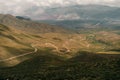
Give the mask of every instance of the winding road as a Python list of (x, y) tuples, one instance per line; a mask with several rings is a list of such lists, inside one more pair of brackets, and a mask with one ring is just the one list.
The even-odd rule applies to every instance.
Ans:
[(26, 53), (16, 56), (12, 57), (6, 59), (0, 60), (0, 62), (8, 61), (11, 60), (21, 57), (34, 53), (35, 53), (39, 50), (32, 45), (30, 46), (35, 49), (33, 50), (35, 51)]
[(50, 46), (56, 49), (56, 51), (59, 51), (59, 48), (53, 44), (51, 43), (45, 43), (46, 46)]

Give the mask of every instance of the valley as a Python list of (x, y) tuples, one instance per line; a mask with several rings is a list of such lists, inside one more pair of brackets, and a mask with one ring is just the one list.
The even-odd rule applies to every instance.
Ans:
[[(67, 30), (63, 28), (54, 27), (56, 30), (56, 32), (53, 32), (53, 30), (48, 30), (47, 32), (43, 30), (42, 31), (40, 30), (39, 32), (36, 30), (36, 32), (30, 30), (33, 27), (29, 26), (32, 23), (29, 23), (28, 19), (27, 21), (21, 20), (18, 19), (18, 20), (19, 22), (14, 22), (16, 24), (23, 21), (25, 25), (27, 22), (29, 29), (26, 30), (24, 27), (26, 26), (21, 27), (21, 29), (20, 29), (17, 27), (10, 27), (11, 23), (8, 24), (10, 25), (0, 25), (1, 43), (0, 45), (1, 53), (2, 56), (0, 58), (2, 62), (2, 64), (0, 65), (13, 66), (25, 60), (30, 58), (29, 54), (36, 53), (38, 49), (42, 50), (49, 49), (54, 53), (52, 54), (67, 58), (71, 58), (76, 55), (77, 52), (79, 51), (83, 51), (94, 52), (98, 54), (119, 54), (120, 44), (120, 35), (116, 33), (118, 31), (116, 30), (112, 31), (108, 30), (110, 31), (100, 29), (97, 31), (91, 30), (81, 31), (80, 29), (79, 34), (76, 30), (76, 32), (71, 32), (71, 30)], [(10, 20), (12, 23), (12, 20), (17, 20), (15, 17), (11, 16), (11, 20)], [(3, 15), (6, 16), (8, 19), (5, 20), (9, 20), (9, 17), (8, 15)], [(33, 26), (37, 24), (33, 22), (32, 21)], [(41, 23), (37, 23), (39, 25), (41, 25)], [(39, 29), (37, 26), (36, 29), (37, 29)], [(52, 27), (51, 25), (50, 27)], [(28, 54), (28, 58), (27, 56)], [(49, 28), (49, 25), (48, 26)], [(41, 28), (42, 30), (42, 27)], [(60, 31), (57, 31), (58, 30)], [(7, 44), (4, 44), (5, 43)], [(3, 53), (5, 54), (2, 54)]]
[[(120, 8), (116, 7), (112, 7), (99, 5), (73, 5), (68, 7), (66, 6), (62, 7), (50, 8), (48, 9), (44, 6), (45, 14), (38, 16), (46, 19), (44, 20), (35, 20), (30, 18), (17, 15), (5, 14), (0, 14), (0, 80), (119, 80), (120, 78), (120, 29), (119, 10)], [(34, 6), (35, 10), (39, 10), (39, 9)], [(105, 8), (100, 10), (97, 8)], [(113, 12), (116, 11), (116, 14)], [(35, 16), (37, 16), (37, 12), (36, 14)]]

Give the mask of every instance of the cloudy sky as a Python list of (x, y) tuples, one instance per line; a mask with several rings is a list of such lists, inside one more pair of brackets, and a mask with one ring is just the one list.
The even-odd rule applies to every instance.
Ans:
[[(7, 13), (15, 15), (25, 15), (27, 14), (26, 11), (30, 10), (31, 7), (35, 7), (36, 8), (34, 9), (39, 8), (39, 13), (42, 13), (40, 14), (44, 13), (44, 8), (49, 7), (55, 7), (62, 6), (60, 7), (66, 6), (80, 4), (78, 5), (82, 4), (86, 5), (87, 4), (99, 4), (104, 5), (115, 6), (119, 6), (120, 4), (120, 0), (0, 0), (0, 13), (4, 13), (5, 14)], [(38, 13), (37, 11), (33, 13)], [(35, 8), (31, 8), (33, 9)]]

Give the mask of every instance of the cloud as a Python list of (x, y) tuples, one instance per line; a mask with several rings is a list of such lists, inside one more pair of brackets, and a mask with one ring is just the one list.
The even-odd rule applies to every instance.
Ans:
[(60, 16), (56, 19), (59, 20), (75, 20), (80, 19), (80, 16), (78, 14), (74, 13), (68, 13), (70, 14), (58, 15)]
[(0, 13), (9, 14), (18, 15), (22, 15), (31, 16), (33, 18), (37, 16), (35, 15), (45, 14), (45, 8), (56, 7), (61, 7), (66, 6), (77, 5), (75, 4), (79, 5), (84, 4), (82, 5), (91, 4), (99, 4), (113, 6), (118, 6), (120, 5), (120, 1), (118, 0), (0, 0)]

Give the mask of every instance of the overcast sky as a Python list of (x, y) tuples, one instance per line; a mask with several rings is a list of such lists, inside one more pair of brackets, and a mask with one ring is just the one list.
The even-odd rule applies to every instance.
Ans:
[(88, 4), (99, 4), (104, 5), (115, 6), (119, 6), (120, 4), (120, 0), (0, 0), (0, 13), (6, 13), (4, 14), (8, 13), (16, 15), (24, 15), (26, 14), (25, 11), (30, 9), (31, 7), (35, 7), (35, 6), (39, 8), (40, 8), (39, 11), (40, 13), (41, 11), (41, 15), (44, 11), (44, 9), (42, 8), (47, 7), (51, 7), (62, 6), (66, 6), (78, 4), (80, 5), (81, 4), (85, 4), (83, 5)]

